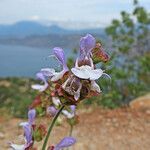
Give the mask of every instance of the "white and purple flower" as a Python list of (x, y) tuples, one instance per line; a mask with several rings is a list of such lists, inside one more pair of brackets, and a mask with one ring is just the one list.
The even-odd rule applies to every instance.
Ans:
[(69, 119), (73, 118), (75, 115), (76, 106), (75, 105), (71, 105), (70, 107), (70, 111), (66, 110), (63, 110), (62, 113)]
[(47, 109), (47, 114), (53, 117), (57, 114), (58, 110), (53, 106), (49, 106)]
[(75, 100), (77, 101), (80, 97), (80, 94), (83, 87), (83, 83), (82, 80), (89, 80), (91, 83), (91, 90), (95, 91), (99, 93), (101, 92), (100, 88), (96, 82), (94, 81), (100, 78), (104, 73), (102, 69), (95, 69), (93, 62), (91, 56), (92, 58), (91, 50), (95, 47), (96, 41), (94, 37), (92, 35), (88, 34), (86, 36), (81, 38), (80, 43), (80, 54), (79, 58), (77, 58), (75, 63), (75, 67), (71, 69), (72, 74), (62, 85), (62, 87), (65, 91), (71, 95), (73, 95)]
[(40, 72), (36, 74), (36, 78), (39, 80), (43, 81), (44, 83), (44, 85), (36, 84), (31, 86), (32, 88), (41, 92), (45, 91), (47, 89), (48, 85), (48, 84), (44, 75), (42, 72)]
[(32, 126), (33, 124), (34, 126), (36, 113), (35, 109), (32, 109), (28, 111), (28, 122), (24, 122), (20, 123), (20, 126), (22, 126), (24, 131), (24, 136), (25, 144), (19, 145), (12, 143), (10, 143), (10, 147), (14, 150), (25, 150), (30, 147), (31, 147), (33, 143), (32, 134), (32, 129), (33, 131)]
[(51, 68), (45, 68), (41, 69), (41, 71), (43, 74), (45, 76), (49, 78), (50, 78), (50, 80), (54, 82), (57, 81), (63, 77), (64, 75), (68, 70), (68, 68), (66, 62), (64, 53), (63, 49), (59, 47), (55, 47), (53, 50), (53, 52), (55, 56), (62, 66), (63, 68), (63, 70), (59, 72), (56, 72), (55, 69)]
[[(52, 115), (50, 116), (55, 116), (58, 111), (57, 108), (58, 107), (62, 104), (61, 103), (58, 97), (54, 97), (52, 98), (53, 104), (54, 105), (49, 106), (47, 109), (47, 114)], [(62, 110), (62, 114), (68, 118), (69, 119), (73, 118), (75, 115), (76, 106), (74, 105), (70, 105), (69, 108), (69, 110)]]

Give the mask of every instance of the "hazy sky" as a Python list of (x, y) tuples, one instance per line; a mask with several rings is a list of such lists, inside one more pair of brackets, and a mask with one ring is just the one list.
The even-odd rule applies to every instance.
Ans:
[[(72, 27), (76, 26), (78, 27), (83, 26), (87, 27), (92, 26), (104, 26), (109, 24), (112, 18), (118, 18), (119, 16), (119, 12), (122, 10), (129, 10), (129, 12), (132, 8), (132, 0), (0, 0), (0, 24), (8, 24), (23, 20), (35, 20), (44, 23), (54, 22), (58, 22), (58, 24), (61, 24), (66, 27)], [(150, 10), (150, 0), (140, 0), (140, 3), (148, 9)]]

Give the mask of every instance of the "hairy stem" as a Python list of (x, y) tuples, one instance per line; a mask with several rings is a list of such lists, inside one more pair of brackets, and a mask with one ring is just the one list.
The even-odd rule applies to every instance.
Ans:
[(45, 138), (44, 143), (42, 147), (42, 150), (46, 150), (47, 143), (51, 132), (56, 121), (61, 112), (65, 106), (63, 104), (53, 119), (49, 127), (47, 134)]

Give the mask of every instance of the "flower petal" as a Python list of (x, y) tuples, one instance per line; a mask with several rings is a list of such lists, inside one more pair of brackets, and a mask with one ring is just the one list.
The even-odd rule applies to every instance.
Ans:
[(55, 106), (59, 106), (61, 103), (59, 98), (57, 97), (52, 97), (52, 101)]
[(58, 60), (63, 66), (63, 68), (68, 69), (67, 65), (66, 64), (65, 57), (63, 49), (59, 47), (55, 47), (53, 50), (54, 54)]
[(62, 111), (62, 112), (66, 117), (70, 119), (74, 117), (74, 113), (70, 113), (69, 111), (65, 110)]
[(53, 76), (53, 75), (55, 72), (56, 71), (52, 68), (42, 68), (41, 71), (42, 72), (44, 76), (49, 77)]
[(77, 90), (78, 91), (75, 91), (74, 95), (74, 99), (77, 101), (80, 97), (80, 93), (82, 86), (83, 85), (79, 82), (80, 85), (79, 86)]
[(71, 70), (73, 74), (79, 78), (84, 79), (96, 80), (97, 79), (101, 77), (103, 73), (103, 70), (99, 69), (92, 69), (90, 66), (86, 65), (84, 66), (83, 66), (76, 68), (72, 68)]
[(76, 68), (72, 68), (71, 70), (74, 75), (82, 79), (89, 79), (89, 75), (87, 73), (84, 69)]
[(63, 70), (60, 72), (55, 72), (52, 78), (51, 77), (51, 81), (55, 82), (56, 81), (57, 81), (62, 78), (67, 71), (68, 70)]
[(92, 81), (91, 82), (91, 90), (94, 91), (98, 92), (99, 94), (101, 91), (99, 86), (94, 80)]
[(36, 84), (31, 86), (33, 89), (38, 90), (41, 92), (43, 92), (45, 89), (46, 91), (46, 89), (48, 86), (48, 84), (42, 72), (40, 72), (36, 74), (37, 79), (38, 79), (44, 82), (44, 85), (42, 85)]
[(76, 106), (75, 105), (71, 105), (70, 108), (73, 113), (75, 112), (76, 108)]
[(10, 146), (13, 150), (25, 150), (25, 146), (23, 145), (19, 145), (11, 143)]
[(36, 77), (38, 80), (42, 80), (40, 81), (46, 82), (46, 80), (42, 72), (38, 72), (36, 75)]
[(55, 82), (56, 81), (62, 78), (64, 74), (69, 70), (67, 69), (63, 69), (63, 70), (59, 72), (55, 72), (55, 70), (51, 68), (45, 68), (41, 69), (41, 72), (46, 76), (51, 78), (51, 81)]
[(32, 141), (32, 130), (31, 126), (28, 122), (24, 122), (19, 124), (21, 125), (19, 126), (22, 126), (24, 130), (25, 140), (26, 138), (27, 145), (31, 143)]
[(57, 47), (53, 48), (54, 55), (56, 56), (56, 57), (60, 62), (62, 65), (65, 61), (65, 57), (63, 49), (59, 47)]
[(76, 106), (75, 105), (71, 105), (70, 108), (71, 112), (67, 111), (68, 110), (63, 110), (62, 112), (66, 117), (70, 119), (74, 117), (75, 116), (75, 112)]
[(41, 92), (45, 91), (47, 89), (48, 85), (47, 83), (43, 85), (36, 84), (31, 86), (33, 88), (31, 89), (39, 90)]
[(93, 69), (95, 70), (91, 70), (90, 73), (90, 80), (96, 80), (102, 76), (103, 74), (103, 70), (99, 69)]
[(76, 139), (72, 137), (66, 137), (64, 138), (56, 145), (55, 150), (59, 150), (63, 148), (65, 148), (71, 146), (76, 143)]
[(30, 109), (28, 112), (28, 121), (30, 125), (33, 125), (35, 121), (36, 111), (35, 109)]
[(54, 106), (49, 106), (47, 109), (47, 113), (52, 116), (55, 116), (58, 111), (57, 110)]
[(80, 54), (81, 58), (84, 54), (84, 56), (88, 56), (93, 48), (95, 47), (96, 41), (94, 37), (92, 35), (88, 34), (86, 36), (81, 38), (80, 41)]

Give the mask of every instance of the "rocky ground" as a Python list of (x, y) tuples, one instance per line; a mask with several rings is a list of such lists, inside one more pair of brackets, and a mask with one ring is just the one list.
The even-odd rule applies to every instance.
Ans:
[[(98, 108), (90, 108), (78, 111), (79, 119), (80, 121), (78, 125), (76, 125), (73, 131), (73, 136), (77, 138), (77, 142), (70, 150), (150, 150), (150, 110), (142, 111), (144, 110), (136, 110), (133, 108), (122, 108), (114, 110), (109, 110), (103, 109), (96, 107)], [(0, 116), (0, 150), (5, 150), (9, 149), (8, 144), (11, 141), (18, 141), (23, 137), (18, 136), (22, 134), (22, 129), (17, 127), (17, 124), (22, 121), (21, 119), (7, 118)], [(56, 126), (53, 131), (51, 138), (49, 142), (50, 144), (57, 143), (60, 139), (68, 134), (68, 126), (65, 122), (62, 126)], [(46, 124), (48, 123), (47, 119), (41, 119)], [(41, 144), (35, 143), (38, 145), (38, 149), (40, 150)]]

